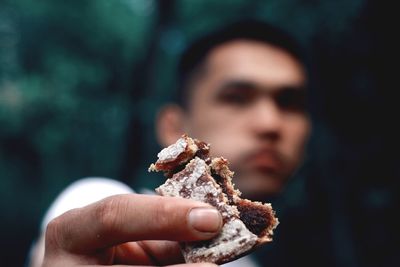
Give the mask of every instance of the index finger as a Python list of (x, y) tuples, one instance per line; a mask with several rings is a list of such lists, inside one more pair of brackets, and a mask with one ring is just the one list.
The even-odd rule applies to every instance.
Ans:
[(71, 252), (88, 252), (109, 247), (130, 241), (147, 240), (163, 240), (188, 241), (210, 239), (220, 231), (222, 224), (221, 216), (216, 209), (204, 203), (180, 198), (130, 194), (113, 196), (79, 209), (69, 211), (50, 222), (46, 231), (46, 243)]

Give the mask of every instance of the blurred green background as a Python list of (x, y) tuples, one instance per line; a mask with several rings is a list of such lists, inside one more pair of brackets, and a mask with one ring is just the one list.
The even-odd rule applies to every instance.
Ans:
[[(178, 55), (191, 39), (210, 29), (241, 17), (255, 17), (276, 23), (294, 34), (307, 48), (314, 70), (314, 85), (312, 89), (312, 105), (314, 128), (307, 162), (276, 205), (282, 222), (281, 239), (272, 250), (268, 266), (286, 266), (318, 263), (324, 266), (396, 266), (397, 258), (399, 220), (391, 216), (398, 211), (399, 192), (398, 139), (399, 131), (391, 128), (398, 123), (394, 93), (396, 72), (388, 64), (393, 61), (394, 37), (392, 30), (398, 19), (389, 6), (379, 1), (353, 0), (320, 1), (316, 0), (236, 0), (226, 1), (204, 0), (74, 0), (67, 1), (34, 0), (0, 0), (0, 148), (1, 266), (22, 266), (32, 241), (36, 236), (40, 220), (49, 204), (65, 186), (82, 177), (89, 176), (113, 177), (136, 188), (145, 187), (152, 188), (160, 182), (160, 175), (147, 174), (147, 167), (153, 160), (159, 148), (153, 135), (153, 122), (157, 109), (174, 92), (174, 69)], [(314, 254), (317, 260), (309, 260)]]

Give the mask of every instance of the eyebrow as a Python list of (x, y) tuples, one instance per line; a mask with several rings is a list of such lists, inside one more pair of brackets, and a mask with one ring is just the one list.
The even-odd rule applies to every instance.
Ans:
[(262, 87), (259, 86), (253, 82), (245, 80), (233, 80), (226, 82), (221, 85), (218, 91), (221, 92), (222, 92), (231, 88), (241, 88), (245, 90), (261, 90)]
[[(218, 90), (219, 94), (220, 93), (231, 88), (240, 88), (244, 90), (251, 90), (263, 92), (265, 88), (270, 89), (275, 88), (273, 89), (290, 90), (299, 90), (304, 92), (308, 90), (306, 90), (306, 86), (307, 85), (303, 84), (297, 86), (291, 85), (284, 85), (277, 87), (269, 87), (261, 86), (251, 81), (245, 80), (232, 80), (222, 84)], [(269, 91), (271, 90), (267, 90), (265, 91)]]

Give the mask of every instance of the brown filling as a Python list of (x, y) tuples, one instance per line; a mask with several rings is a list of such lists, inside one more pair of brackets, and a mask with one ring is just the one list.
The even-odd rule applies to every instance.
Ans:
[(246, 226), (251, 232), (259, 237), (262, 237), (266, 235), (273, 221), (272, 215), (270, 210), (266, 207), (260, 204), (252, 203), (251, 201), (233, 197), (238, 194), (232, 189), (234, 188), (228, 187), (226, 178), (225, 178), (220, 175), (216, 174), (213, 169), (212, 175), (215, 180), (221, 187), (223, 192), (227, 195), (230, 205), (236, 205), (240, 214), (240, 218)]
[(227, 196), (229, 203), (227, 204), (233, 205), (237, 207), (240, 214), (240, 218), (249, 230), (254, 234), (261, 238), (269, 234), (270, 229), (274, 223), (274, 220), (272, 212), (269, 208), (265, 206), (260, 203), (253, 202), (249, 200), (239, 198), (240, 192), (234, 189), (230, 181), (232, 173), (227, 169), (226, 162), (222, 161), (217, 161), (212, 170), (212, 175), (215, 180), (221, 187), (223, 192)]
[(180, 172), (184, 170), (186, 166), (186, 161), (185, 163), (175, 166), (174, 165), (174, 169), (166, 171), (165, 170), (165, 174), (164, 172), (165, 177), (170, 178), (175, 174)]
[(227, 185), (227, 181), (221, 176), (214, 172), (216, 171), (212, 170), (212, 176), (216, 182), (220, 185), (224, 194), (226, 194), (227, 197), (230, 205), (234, 205), (233, 194), (234, 196), (235, 192), (231, 190), (230, 189)]
[(183, 166), (191, 159), (193, 155), (191, 151), (186, 151), (182, 153), (179, 156), (173, 160), (170, 160), (158, 162), (155, 165), (157, 170), (160, 171), (170, 172), (170, 170), (174, 170), (180, 167), (180, 165), (184, 165)]
[(198, 151), (197, 151), (195, 156), (199, 157), (199, 158), (204, 160), (207, 164), (209, 164), (210, 158), (209, 154), (210, 150), (209, 149), (209, 145), (206, 143), (202, 141), (200, 141), (196, 139), (194, 139), (194, 141), (198, 148)]
[(272, 221), (271, 213), (261, 206), (256, 206), (252, 204), (241, 201), (237, 206), (240, 213), (240, 218), (249, 230), (256, 235), (260, 237), (267, 235), (267, 230), (270, 226)]

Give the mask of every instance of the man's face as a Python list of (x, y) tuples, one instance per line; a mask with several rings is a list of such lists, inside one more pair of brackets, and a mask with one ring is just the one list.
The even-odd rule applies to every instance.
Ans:
[(203, 73), (193, 84), (193, 89), (186, 118), (186, 130), (191, 136), (205, 141), (211, 144), (212, 156), (224, 156), (230, 163), (230, 168), (235, 172), (234, 183), (243, 193), (244, 197), (261, 200), (279, 193), (302, 159), (305, 143), (310, 131), (309, 119), (304, 109), (304, 103), (306, 80), (303, 66), (285, 51), (261, 42), (242, 40), (236, 40), (218, 46), (211, 51), (206, 60)]

